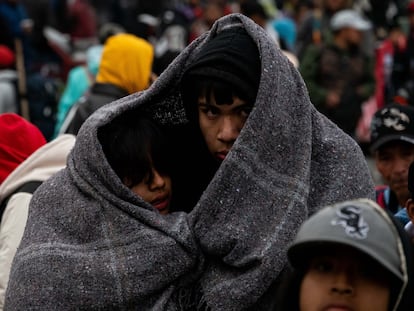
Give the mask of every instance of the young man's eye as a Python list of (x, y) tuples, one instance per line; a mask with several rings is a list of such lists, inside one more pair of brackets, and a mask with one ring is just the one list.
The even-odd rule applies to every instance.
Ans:
[(245, 108), (241, 109), (241, 115), (244, 117), (248, 117), (252, 110), (252, 107), (243, 107)]
[(213, 106), (209, 106), (205, 105), (206, 106), (202, 105), (204, 106), (200, 106), (200, 110), (201, 112), (209, 117), (214, 117), (218, 115), (219, 113), (219, 109), (218, 109)]

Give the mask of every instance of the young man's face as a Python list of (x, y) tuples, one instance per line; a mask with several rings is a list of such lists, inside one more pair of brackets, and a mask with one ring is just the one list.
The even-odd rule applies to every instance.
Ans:
[(403, 141), (392, 141), (379, 148), (375, 153), (376, 166), (383, 179), (396, 195), (401, 206), (404, 206), (410, 195), (408, 189), (408, 172), (409, 166), (414, 160), (414, 145)]
[(384, 269), (376, 263), (351, 248), (335, 247), (328, 253), (317, 255), (311, 260), (309, 267), (301, 283), (299, 297), (300, 311), (336, 310), (375, 311), (384, 311), (388, 310), (388, 306), (390, 294), (390, 289), (389, 280), (386, 279)]
[(211, 96), (211, 101), (207, 102), (206, 96), (201, 96), (198, 100), (199, 123), (201, 131), (210, 152), (214, 158), (221, 162), (227, 155), (245, 123), (252, 108), (252, 105), (247, 103), (234, 95), (233, 102), (219, 105), (215, 102), (214, 96)]

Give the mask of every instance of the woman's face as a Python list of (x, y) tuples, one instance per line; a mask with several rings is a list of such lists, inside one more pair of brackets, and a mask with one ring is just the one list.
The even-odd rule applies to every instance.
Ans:
[(134, 193), (138, 195), (145, 201), (150, 203), (154, 207), (159, 210), (160, 214), (167, 214), (169, 210), (172, 192), (172, 184), (170, 176), (160, 174), (153, 168), (153, 179), (146, 178), (138, 184), (131, 187), (131, 189)]
[(308, 269), (301, 283), (299, 297), (300, 311), (387, 311), (390, 297), (390, 287), (389, 283), (386, 279), (384, 269), (373, 261), (367, 258), (358, 252), (349, 248), (340, 247), (330, 250), (329, 254), (319, 255), (315, 256), (311, 261)]

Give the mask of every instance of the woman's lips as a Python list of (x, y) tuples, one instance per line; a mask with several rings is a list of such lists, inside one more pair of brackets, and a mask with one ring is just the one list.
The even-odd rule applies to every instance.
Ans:
[(169, 196), (164, 196), (163, 198), (159, 198), (152, 201), (152, 205), (157, 209), (160, 211), (167, 209), (169, 206), (170, 201)]
[(349, 306), (345, 304), (331, 304), (322, 309), (325, 311), (352, 311), (353, 309)]

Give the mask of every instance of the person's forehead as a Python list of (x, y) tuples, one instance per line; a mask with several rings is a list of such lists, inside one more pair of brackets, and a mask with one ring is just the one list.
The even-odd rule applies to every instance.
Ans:
[(384, 144), (377, 149), (377, 153), (381, 153), (385, 152), (390, 153), (396, 153), (401, 151), (402, 150), (408, 151), (412, 149), (414, 153), (414, 144), (401, 140), (393, 140)]
[(358, 264), (365, 263), (376, 264), (375, 260), (371, 257), (364, 253), (360, 250), (353, 247), (352, 246), (339, 243), (330, 243), (321, 247), (317, 247), (312, 251), (311, 256), (313, 260), (316, 260), (326, 258), (330, 258), (334, 259), (338, 261), (343, 261), (345, 262)]

